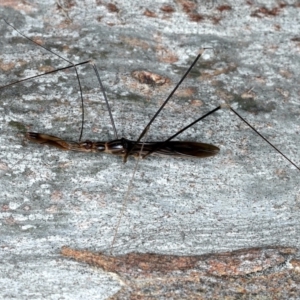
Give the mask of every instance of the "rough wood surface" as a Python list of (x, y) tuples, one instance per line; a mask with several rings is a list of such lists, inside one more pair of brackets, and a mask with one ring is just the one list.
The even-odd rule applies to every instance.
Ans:
[[(202, 48), (208, 48), (197, 65), (148, 133), (147, 140), (163, 140), (187, 124), (218, 105), (220, 100), (226, 100), (274, 144), (299, 165), (300, 124), (299, 57), (299, 2), (241, 1), (221, 3), (217, 1), (144, 1), (130, 1), (59, 1), (35, 2), (5, 1), (0, 4), (1, 16), (25, 34), (75, 63), (89, 59), (96, 61), (111, 104), (119, 135), (135, 139)], [(124, 198), (136, 161), (131, 159), (125, 165), (116, 157), (64, 152), (32, 144), (24, 139), (24, 132), (30, 130), (56, 135), (66, 139), (78, 140), (81, 117), (80, 99), (75, 74), (70, 70), (1, 89), (0, 112), (0, 153), (1, 283), (5, 288), (0, 289), (1, 297), (23, 299), (64, 297), (68, 299), (106, 299), (120, 290), (119, 280), (107, 272), (68, 260), (60, 255), (61, 246), (66, 245), (73, 249), (87, 249), (108, 254)], [(149, 158), (139, 163), (113, 250), (113, 256), (135, 253), (191, 257), (239, 250), (251, 253), (252, 248), (268, 249), (272, 246), (299, 248), (300, 211), (299, 172), (271, 148), (246, 125), (225, 109), (185, 132), (179, 139), (212, 143), (221, 148), (220, 155), (206, 160)], [(0, 20), (0, 80), (2, 85), (69, 64), (33, 45)], [(88, 65), (79, 69), (86, 109), (84, 139), (101, 140), (114, 138), (109, 117), (93, 72)], [(297, 276), (295, 268), (291, 271), (279, 269), (272, 270), (281, 278)], [(230, 280), (226, 277), (220, 287), (230, 296)], [(267, 289), (273, 275), (262, 275)], [(298, 262), (296, 251), (292, 257), (295, 267)], [(210, 282), (202, 281), (202, 289), (206, 288)], [(291, 300), (291, 293), (280, 297)]]

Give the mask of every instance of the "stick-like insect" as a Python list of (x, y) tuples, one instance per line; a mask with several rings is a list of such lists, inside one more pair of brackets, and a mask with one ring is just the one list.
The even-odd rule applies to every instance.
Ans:
[[(88, 61), (83, 62), (75, 65), (61, 56), (42, 46), (24, 35), (5, 20), (4, 21), (26, 39), (56, 55), (71, 64), (71, 66), (54, 70), (47, 74), (66, 69), (70, 67), (74, 67), (78, 81), (81, 96), (82, 106), (82, 123), (79, 142), (70, 142), (55, 136), (34, 132), (27, 132), (25, 136), (31, 141), (41, 144), (55, 147), (64, 150), (87, 152), (102, 152), (115, 155), (122, 156), (125, 163), (129, 155), (137, 157), (141, 155), (142, 159), (151, 154), (157, 154), (169, 156), (186, 157), (194, 157), (203, 158), (213, 156), (219, 152), (219, 148), (213, 145), (204, 143), (185, 141), (171, 141), (178, 135), (208, 116), (221, 108), (221, 105), (191, 123), (164, 141), (160, 142), (140, 142), (149, 129), (152, 123), (164, 107), (168, 102), (199, 59), (205, 49), (200, 52), (192, 64), (159, 109), (146, 126), (140, 135), (137, 141), (133, 141), (123, 138), (119, 139), (105, 91), (100, 78), (99, 74), (95, 65), (93, 67), (102, 90), (106, 103), (114, 131), (115, 140), (109, 141), (101, 141), (93, 142), (88, 140), (80, 142), (83, 133), (84, 113), (82, 90), (76, 67), (83, 64), (88, 63)], [(26, 80), (32, 79), (46, 74), (46, 73), (25, 79)], [(15, 82), (3, 87), (15, 84)]]
[(102, 152), (122, 156), (125, 163), (129, 155), (145, 157), (151, 154), (157, 154), (181, 157), (194, 157), (203, 158), (215, 155), (219, 152), (219, 148), (214, 145), (196, 142), (184, 141), (171, 141), (177, 136), (198, 122), (221, 108), (220, 106), (214, 109), (185, 127), (163, 142), (140, 142), (149, 129), (151, 124), (175, 92), (200, 57), (203, 52), (203, 50), (197, 57), (193, 63), (165, 101), (144, 129), (137, 141), (132, 141), (124, 138), (118, 139), (118, 137), (104, 88), (95, 65), (93, 67), (95, 71), (104, 96), (111, 119), (116, 139), (108, 142), (104, 141), (93, 142), (88, 140), (83, 142), (69, 142), (54, 136), (33, 132), (29, 132), (25, 135), (29, 140), (38, 143), (56, 147), (63, 150), (79, 151), (84, 152)]
[[(21, 81), (29, 80), (41, 76), (69, 68), (74, 67), (79, 85), (82, 109), (82, 124), (80, 133), (79, 142), (67, 141), (58, 137), (46, 134), (34, 132), (26, 132), (26, 138), (33, 142), (58, 148), (62, 150), (86, 152), (102, 152), (115, 155), (122, 156), (125, 163), (129, 155), (137, 157), (138, 156), (144, 158), (151, 154), (156, 154), (168, 156), (205, 158), (218, 154), (220, 149), (213, 145), (199, 142), (181, 141), (173, 141), (174, 138), (208, 116), (220, 109), (221, 105), (210, 111), (186, 126), (164, 141), (156, 142), (140, 142), (149, 130), (151, 125), (168, 102), (195, 65), (205, 50), (205, 48), (201, 50), (191, 65), (155, 114), (148, 123), (136, 141), (129, 140), (125, 138), (119, 139), (106, 94), (96, 66), (93, 64), (94, 69), (106, 103), (114, 131), (115, 140), (109, 141), (101, 141), (93, 142), (89, 140), (81, 142), (84, 120), (84, 105), (81, 85), (76, 67), (90, 62), (86, 61), (76, 64), (76, 65), (54, 52), (37, 43), (23, 34), (5, 20), (4, 21), (26, 39), (41, 47), (71, 64), (68, 67), (61, 68), (22, 80)], [(264, 140), (287, 160), (299, 170), (300, 168), (261, 134), (250, 124), (231, 107), (226, 105), (229, 109), (258, 134)], [(16, 82), (3, 86), (2, 88), (15, 84)]]

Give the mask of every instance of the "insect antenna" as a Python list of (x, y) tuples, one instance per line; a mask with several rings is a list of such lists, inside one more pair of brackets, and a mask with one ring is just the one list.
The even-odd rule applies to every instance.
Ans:
[(5, 85), (0, 87), (1, 89), (12, 85), (16, 83), (18, 83), (22, 82), (42, 76), (56, 72), (70, 68), (74, 67), (79, 87), (80, 93), (82, 112), (81, 123), (82, 123), (79, 137), (79, 141), (81, 140), (83, 132), (84, 120), (84, 110), (83, 95), (81, 83), (79, 77), (78, 71), (76, 67), (80, 65), (86, 64), (90, 62), (90, 60), (75, 64), (70, 61), (52, 50), (47, 48), (30, 38), (25, 35), (15, 27), (4, 19), (3, 19), (6, 24), (15, 30), (19, 34), (26, 39), (38, 46), (69, 63), (70, 65), (66, 67), (59, 68), (55, 70), (49, 71), (42, 74), (37, 75)]

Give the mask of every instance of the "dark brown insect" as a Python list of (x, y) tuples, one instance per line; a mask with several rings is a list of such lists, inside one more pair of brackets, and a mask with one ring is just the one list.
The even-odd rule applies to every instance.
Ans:
[[(155, 114), (146, 126), (136, 141), (132, 141), (124, 138), (119, 139), (105, 91), (98, 73), (96, 66), (92, 65), (96, 74), (99, 83), (102, 89), (103, 94), (108, 110), (114, 131), (115, 139), (111, 141), (99, 141), (93, 142), (88, 140), (81, 142), (83, 130), (84, 116), (82, 90), (76, 67), (77, 66), (91, 62), (87, 61), (75, 65), (69, 61), (25, 36), (14, 27), (4, 20), (10, 26), (21, 35), (30, 41), (50, 52), (71, 64), (70, 66), (58, 69), (25, 79), (27, 80), (69, 68), (74, 66), (81, 94), (82, 110), (82, 123), (79, 142), (67, 141), (58, 137), (46, 134), (34, 132), (27, 132), (25, 136), (30, 141), (49, 146), (53, 146), (62, 150), (86, 152), (102, 152), (115, 155), (122, 156), (125, 163), (127, 160), (128, 156), (139, 156), (143, 158), (151, 154), (155, 154), (168, 156), (185, 157), (191, 157), (204, 158), (216, 155), (220, 149), (214, 145), (196, 142), (186, 141), (171, 141), (177, 136), (201, 120), (212, 114), (221, 108), (221, 106), (217, 107), (194, 121), (163, 142), (141, 142), (141, 139), (145, 136), (153, 122), (161, 111), (190, 72), (205, 50), (205, 47), (200, 51), (198, 55), (181, 79)], [(300, 168), (278, 149), (272, 144), (230, 106), (224, 105), (228, 108), (252, 129), (263, 139), (287, 160), (299, 170)], [(6, 87), (15, 84), (15, 82), (3, 87)]]
[(111, 113), (106, 94), (96, 67), (94, 64), (93, 66), (104, 96), (114, 129), (115, 137), (117, 139), (110, 141), (99, 141), (93, 142), (88, 140), (83, 142), (66, 141), (58, 137), (40, 133), (32, 132), (26, 133), (26, 138), (34, 142), (45, 145), (53, 146), (62, 150), (86, 152), (102, 152), (115, 155), (122, 156), (125, 163), (129, 155), (144, 158), (152, 153), (160, 155), (182, 157), (191, 157), (204, 158), (216, 155), (219, 151), (219, 148), (213, 145), (203, 143), (186, 141), (171, 141), (178, 135), (206, 117), (221, 108), (220, 106), (211, 111), (188, 125), (166, 140), (162, 142), (141, 142), (141, 140), (149, 129), (152, 123), (189, 73), (200, 57), (205, 49), (202, 49), (192, 64), (159, 109), (146, 126), (137, 141), (133, 141), (123, 138), (119, 139), (117, 133)]
[(104, 153), (116, 155), (124, 157), (128, 154), (136, 157), (139, 156), (145, 156), (149, 153), (171, 156), (186, 157), (199, 157), (203, 158), (215, 155), (219, 152), (219, 148), (213, 145), (203, 143), (174, 141), (166, 142), (136, 142), (124, 138), (107, 142), (93, 142), (88, 140), (83, 142), (68, 142), (57, 137), (45, 134), (32, 132), (26, 133), (26, 138), (34, 142), (51, 146), (53, 146), (62, 150), (67, 150), (85, 152), (104, 152)]

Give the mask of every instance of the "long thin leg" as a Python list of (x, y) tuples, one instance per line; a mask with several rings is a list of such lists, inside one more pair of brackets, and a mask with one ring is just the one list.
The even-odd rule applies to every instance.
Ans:
[[(299, 167), (281, 151), (275, 146), (271, 143), (259, 132), (248, 122), (238, 113), (230, 106), (226, 104), (225, 107), (229, 108), (232, 112), (236, 115), (244, 122), (256, 133), (266, 142), (289, 162), (300, 171), (300, 167)], [(221, 108), (223, 106), (219, 106), (214, 109), (188, 125), (166, 140), (159, 146), (160, 148), (162, 147), (168, 142), (173, 139), (181, 133), (183, 132), (201, 120), (205, 118), (209, 115), (215, 112)], [(144, 154), (143, 159), (158, 149), (158, 147), (154, 147), (154, 148), (145, 155)]]
[(10, 86), (13, 86), (14, 84), (26, 81), (31, 80), (35, 78), (41, 77), (45, 75), (51, 74), (56, 72), (68, 69), (74, 67), (89, 63), (91, 62), (89, 61), (85, 61), (83, 62), (82, 62), (75, 64), (60, 68), (50, 71), (40, 74), (23, 79), (16, 81), (10, 83), (2, 86), (0, 86), (0, 89), (2, 89), (6, 88)]
[[(205, 118), (211, 114), (212, 114), (218, 110), (221, 109), (221, 106), (219, 106), (204, 115), (201, 117), (197, 119), (182, 129), (177, 132), (177, 133), (170, 137), (161, 144), (160, 143), (159, 148), (163, 148), (166, 143), (170, 141), (183, 132), (201, 120)], [(146, 157), (158, 149), (158, 147), (153, 147), (154, 148), (142, 157), (144, 158)]]
[[(88, 63), (90, 61), (87, 61), (77, 64), (72, 63), (72, 62), (60, 55), (38, 43), (26, 36), (16, 28), (5, 20), (6, 19), (3, 19), (6, 24), (11, 27), (23, 37), (42, 48), (56, 56), (71, 64), (71, 66), (66, 67), (58, 69), (53, 71), (47, 72), (43, 74), (37, 75), (27, 79), (19, 81), (20, 82), (30, 79), (45, 75), (45, 74), (49, 74), (57, 71), (66, 69), (72, 67), (74, 67), (77, 78), (78, 83), (80, 92), (82, 111), (82, 124), (79, 138), (79, 142), (81, 140), (83, 132), (84, 118), (84, 111), (83, 96), (82, 87), (80, 81), (78, 72), (76, 66)], [(10, 85), (14, 84), (13, 82), (12, 84), (6, 85), (6, 87)]]
[(227, 107), (244, 122), (253, 130), (266, 142), (272, 147), (288, 161), (295, 167), (300, 171), (300, 167), (299, 167), (283, 153), (276, 147), (271, 143), (260, 133), (249, 123), (239, 114), (230, 106)]
[(115, 139), (118, 139), (118, 136), (116, 128), (112, 114), (111, 110), (106, 94), (104, 87), (100, 78), (100, 76), (97, 69), (96, 65), (92, 63), (92, 66), (96, 74), (99, 84), (100, 84), (103, 95), (106, 102), (107, 107), (111, 121), (113, 127)]
[[(167, 103), (171, 98), (181, 84), (190, 72), (191, 70), (194, 66), (205, 50), (205, 49), (209, 49), (207, 48), (202, 48), (195, 60), (194, 61), (188, 69), (181, 79), (177, 84), (164, 102), (158, 110), (151, 119), (142, 132), (136, 142), (137, 143), (139, 142), (149, 129), (151, 125), (161, 111)], [(129, 148), (129, 150), (127, 153), (124, 157), (124, 163), (131, 152)]]

